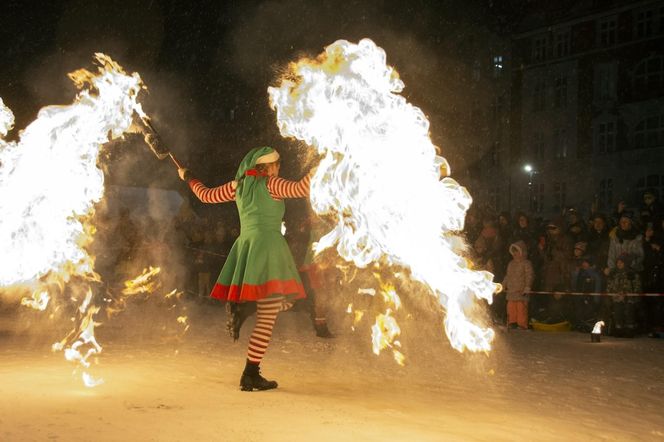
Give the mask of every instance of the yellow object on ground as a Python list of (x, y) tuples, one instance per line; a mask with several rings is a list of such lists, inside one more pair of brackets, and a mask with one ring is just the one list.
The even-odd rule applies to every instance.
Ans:
[(571, 324), (567, 321), (559, 322), (561, 323), (550, 324), (539, 322), (535, 320), (531, 320), (532, 329), (536, 331), (555, 332), (563, 332), (571, 330)]

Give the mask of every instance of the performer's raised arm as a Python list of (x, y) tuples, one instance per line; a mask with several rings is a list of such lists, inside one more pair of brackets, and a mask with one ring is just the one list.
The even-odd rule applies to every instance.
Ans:
[(206, 203), (221, 203), (235, 200), (237, 184), (235, 180), (216, 187), (210, 188), (204, 185), (201, 181), (190, 176), (188, 169), (182, 168), (178, 168), (178, 174), (183, 181), (186, 181), (192, 191), (201, 202)]
[(237, 186), (236, 182), (234, 181), (229, 182), (217, 187), (209, 188), (204, 185), (200, 180), (194, 179), (190, 179), (188, 182), (189, 187), (201, 202), (206, 203), (222, 203), (236, 200), (235, 199), (235, 190)]
[(274, 199), (297, 198), (304, 198), (309, 196), (311, 174), (308, 174), (299, 181), (292, 181), (273, 176), (268, 177), (267, 183), (267, 187), (270, 194)]

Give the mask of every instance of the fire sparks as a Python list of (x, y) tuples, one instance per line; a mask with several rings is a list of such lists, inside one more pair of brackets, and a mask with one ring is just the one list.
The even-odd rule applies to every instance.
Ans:
[(400, 365), (404, 364), (404, 357), (402, 353), (398, 351), (395, 347), (400, 347), (401, 345), (397, 339), (401, 332), (400, 328), (392, 314), (392, 310), (388, 309), (384, 314), (379, 314), (376, 319), (375, 323), (372, 327), (372, 342), (374, 354), (379, 355), (382, 349), (388, 348), (392, 349), (395, 359)]
[(32, 298), (25, 297), (21, 299), (21, 305), (27, 306), (37, 310), (43, 311), (47, 308), (50, 298), (50, 296), (47, 291), (40, 291), (33, 292)]
[(140, 293), (149, 293), (153, 292), (161, 286), (160, 281), (154, 277), (159, 274), (161, 270), (159, 267), (151, 267), (144, 269), (140, 275), (133, 279), (124, 282), (125, 287), (122, 291), (122, 294), (127, 295), (132, 295)]
[[(341, 40), (329, 46), (316, 60), (304, 59), (290, 65), (279, 86), (269, 88), (270, 101), (277, 114), (277, 122), (282, 135), (302, 140), (317, 150), (322, 158), (311, 184), (311, 202), (316, 213), (336, 216), (336, 226), (318, 241), (316, 252), (335, 246), (340, 256), (361, 268), (383, 259), (389, 264), (408, 268), (413, 279), (423, 282), (445, 311), (445, 332), (456, 350), (489, 351), (495, 332), (473, 322), (467, 315), (476, 298), (490, 300), (497, 288), (488, 272), (472, 270), (462, 255), (463, 241), (454, 233), (462, 229), (465, 215), (472, 199), (465, 189), (447, 175), (450, 169), (445, 159), (436, 155), (436, 149), (429, 137), (429, 122), (421, 110), (407, 102), (400, 92), (405, 88), (396, 71), (386, 64), (386, 53), (370, 40), (365, 39), (356, 44)], [(390, 346), (390, 336), (399, 329), (389, 311), (377, 318), (376, 328), (388, 337), (375, 336), (374, 347)]]

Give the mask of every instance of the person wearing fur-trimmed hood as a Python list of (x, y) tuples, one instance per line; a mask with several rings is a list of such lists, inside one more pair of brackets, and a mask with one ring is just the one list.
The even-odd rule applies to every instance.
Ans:
[(510, 245), (509, 250), (512, 258), (507, 267), (506, 275), (502, 283), (503, 287), (506, 292), (507, 305), (508, 327), (513, 328), (528, 329), (528, 294), (531, 290), (534, 279), (534, 273), (532, 265), (527, 256), (527, 248), (524, 241), (518, 241)]

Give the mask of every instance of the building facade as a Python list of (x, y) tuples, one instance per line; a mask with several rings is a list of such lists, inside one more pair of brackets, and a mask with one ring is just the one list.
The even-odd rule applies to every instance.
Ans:
[(639, 205), (642, 192), (648, 188), (656, 190), (661, 197), (664, 190), (664, 1), (600, 2), (578, 2), (570, 9), (553, 9), (539, 16), (524, 20), (522, 30), (513, 37), (511, 68), (511, 130), (510, 143), (512, 163), (510, 173), (512, 208), (526, 210), (546, 217), (556, 215), (571, 207), (586, 213), (592, 210), (610, 212), (618, 201), (623, 200), (629, 205)]

